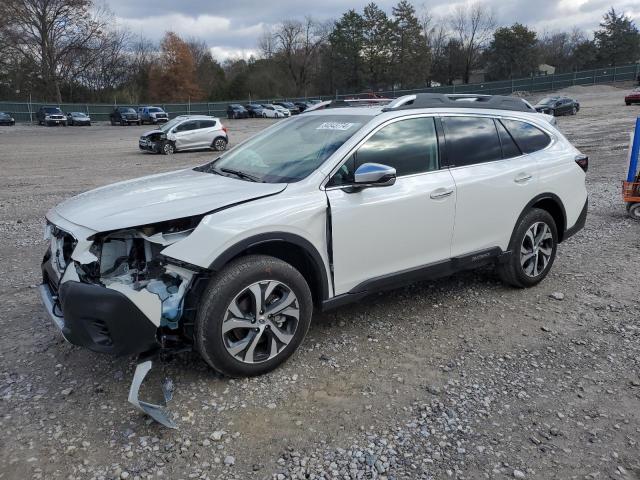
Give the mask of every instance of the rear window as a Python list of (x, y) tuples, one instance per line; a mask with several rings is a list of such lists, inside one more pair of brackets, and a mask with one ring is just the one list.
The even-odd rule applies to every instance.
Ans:
[(492, 118), (474, 117), (464, 117), (447, 117), (443, 118), (444, 123), (447, 152), (449, 162), (454, 166), (464, 166), (493, 161), (502, 159), (502, 150), (496, 127)]
[(544, 132), (538, 128), (528, 123), (522, 121), (502, 119), (501, 121), (513, 138), (523, 153), (531, 153), (545, 148), (551, 142), (551, 138)]

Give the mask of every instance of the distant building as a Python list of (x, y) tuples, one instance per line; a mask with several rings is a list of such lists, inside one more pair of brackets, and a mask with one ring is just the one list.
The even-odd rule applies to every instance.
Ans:
[(540, 75), (554, 75), (555, 73), (556, 67), (546, 64), (539, 64), (538, 66), (538, 70), (537, 74)]

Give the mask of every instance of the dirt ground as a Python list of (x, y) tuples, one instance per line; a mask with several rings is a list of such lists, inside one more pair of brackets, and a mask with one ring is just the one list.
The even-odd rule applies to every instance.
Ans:
[[(44, 213), (70, 195), (119, 180), (200, 164), (215, 155), (209, 151), (162, 156), (138, 152), (137, 137), (150, 127), (0, 127), (0, 361), (0, 479), (225, 478), (433, 478), (640, 479), (640, 281), (639, 276), (640, 224), (626, 217), (619, 184), (624, 175), (629, 135), (640, 107), (624, 107), (624, 89), (610, 86), (574, 87), (566, 91), (582, 103), (578, 115), (558, 118), (561, 130), (591, 160), (587, 180), (591, 206), (585, 230), (561, 245), (551, 275), (535, 289), (517, 290), (504, 287), (489, 268), (377, 295), (327, 314), (316, 314), (306, 341), (286, 365), (269, 375), (246, 380), (229, 380), (216, 375), (195, 354), (187, 353), (154, 370), (147, 386), (155, 386), (165, 374), (177, 387), (171, 407), (180, 429), (171, 431), (151, 422), (125, 401), (135, 364), (134, 359), (115, 359), (68, 345), (47, 318), (35, 288), (40, 280), (40, 263), (45, 247), (42, 237)], [(261, 120), (227, 121), (232, 145), (272, 123)]]

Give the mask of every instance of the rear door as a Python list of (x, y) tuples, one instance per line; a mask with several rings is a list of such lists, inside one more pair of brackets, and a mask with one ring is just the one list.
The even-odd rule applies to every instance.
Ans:
[(214, 120), (203, 119), (199, 121), (199, 125), (197, 137), (198, 139), (198, 148), (204, 148), (209, 147), (212, 145), (215, 135), (215, 131), (216, 121)]
[(451, 250), (452, 257), (467, 255), (496, 247), (506, 250), (516, 220), (529, 201), (537, 194), (538, 170), (535, 158), (522, 152), (502, 122), (489, 116), (457, 115), (443, 117), (447, 156), (457, 191), (456, 215)]

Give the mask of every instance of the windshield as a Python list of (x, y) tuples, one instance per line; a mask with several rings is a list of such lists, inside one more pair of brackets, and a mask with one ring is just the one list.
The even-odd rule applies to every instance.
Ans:
[(173, 118), (175, 119), (170, 120), (159, 127), (159, 131), (160, 130), (164, 132), (167, 132), (172, 128), (182, 121), (184, 119), (177, 118)]
[(80, 117), (84, 117), (86, 116), (85, 113), (79, 112), (72, 112), (71, 115), (74, 116)]
[(43, 110), (47, 113), (52, 114), (57, 114), (62, 113), (60, 109), (59, 108), (51, 107), (47, 107)]
[(160, 108), (156, 107), (152, 107), (148, 109), (149, 112), (154, 113), (159, 113), (164, 111)]
[(5, 118), (9, 117), (9, 114), (4, 112), (0, 112), (0, 118)]
[(122, 113), (136, 113), (134, 109), (133, 108), (128, 108), (124, 107), (119, 109), (119, 111)]
[(544, 98), (538, 102), (539, 103), (537, 104), (546, 105), (553, 103), (559, 99), (557, 98), (550, 97), (546, 97)]
[(306, 177), (320, 166), (332, 154), (360, 129), (372, 117), (352, 115), (323, 115), (321, 116), (301, 116), (283, 122), (273, 129), (269, 129), (210, 163), (195, 170), (208, 173), (229, 174), (251, 180), (269, 183), (296, 182)]

